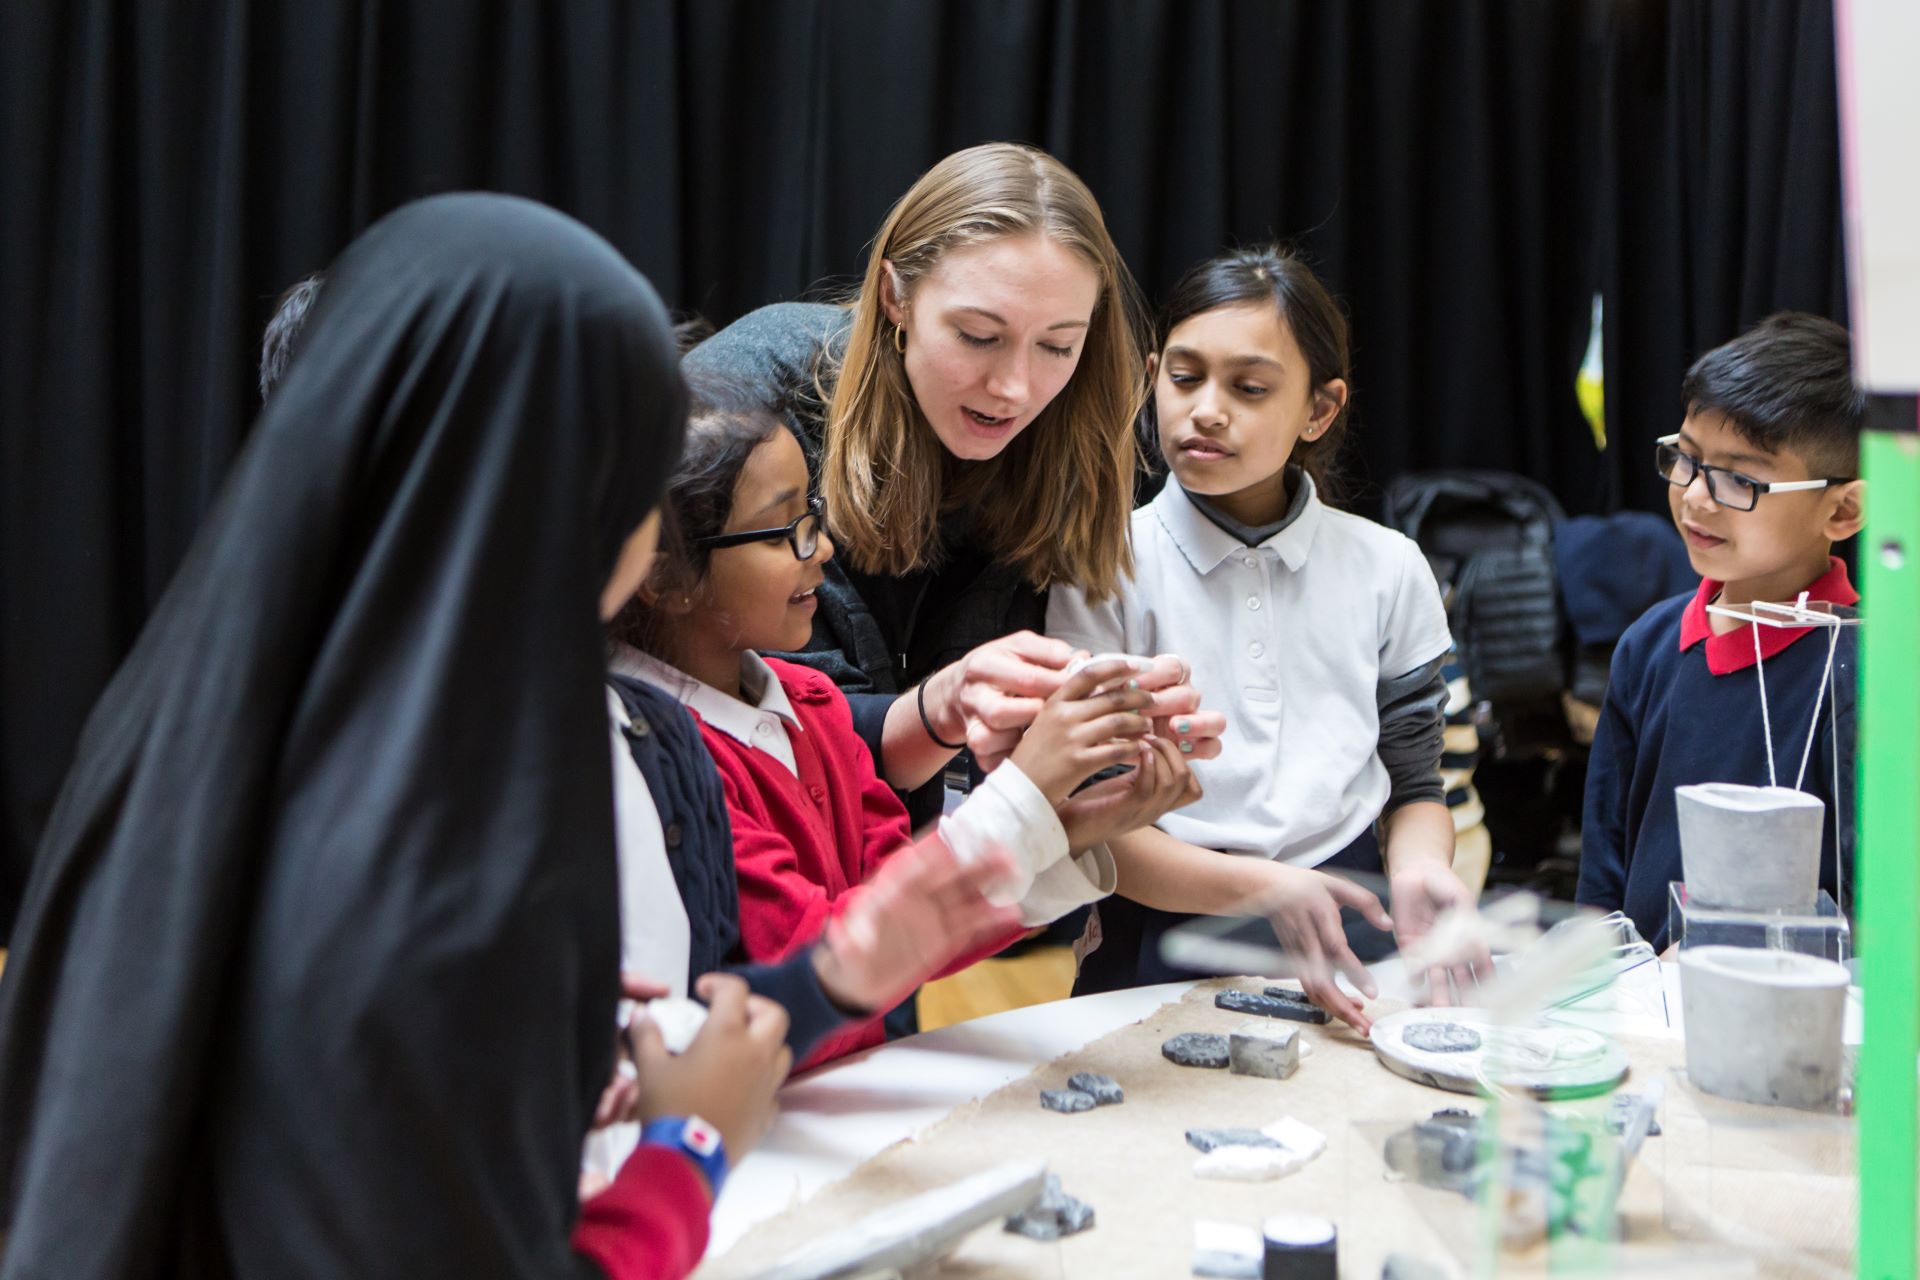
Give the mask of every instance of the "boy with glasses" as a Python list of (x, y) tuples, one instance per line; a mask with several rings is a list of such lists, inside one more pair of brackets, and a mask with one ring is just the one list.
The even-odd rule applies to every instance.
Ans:
[[(1770, 785), (1769, 751), (1790, 770), (1808, 754), (1800, 786), (1827, 803), (1830, 822), (1821, 868), (1821, 884), (1839, 898), (1842, 867), (1851, 880), (1855, 649), (1851, 629), (1842, 627), (1829, 674), (1827, 639), (1804, 640), (1810, 628), (1758, 627), (1708, 610), (1708, 606), (1805, 600), (1849, 607), (1859, 599), (1831, 545), (1855, 534), (1863, 523), (1865, 484), (1855, 477), (1866, 398), (1852, 383), (1847, 330), (1811, 314), (1781, 313), (1698, 359), (1682, 383), (1686, 416), (1679, 432), (1656, 441), (1656, 467), (1669, 484), (1669, 508), (1702, 582), (1697, 592), (1655, 605), (1626, 632), (1616, 651), (1591, 757), (1585, 796), (1578, 901), (1625, 913), (1657, 950), (1667, 948), (1667, 885), (1683, 876), (1673, 792), (1678, 785), (1711, 782)], [(1831, 684), (1832, 712), (1816, 701)]]

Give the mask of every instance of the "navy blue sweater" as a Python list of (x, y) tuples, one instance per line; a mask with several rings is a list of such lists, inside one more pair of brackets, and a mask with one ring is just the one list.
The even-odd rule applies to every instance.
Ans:
[[(1578, 902), (1626, 913), (1656, 949), (1666, 949), (1668, 884), (1683, 878), (1674, 793), (1678, 785), (1711, 782), (1766, 785), (1769, 779), (1756, 669), (1764, 671), (1779, 785), (1794, 786), (1828, 652), (1827, 632), (1762, 628), (1764, 661), (1755, 668), (1752, 631), (1745, 627), (1718, 637), (1708, 634), (1706, 604), (1721, 584), (1707, 581), (1697, 593), (1663, 601), (1627, 630), (1616, 651), (1591, 755), (1585, 796)], [(1852, 889), (1856, 637), (1850, 627), (1839, 634), (1833, 678), (1838, 710), (1841, 847), (1834, 847), (1834, 718), (1823, 700), (1802, 789), (1821, 798), (1829, 807), (1820, 881), (1837, 899), (1836, 864), (1844, 866), (1847, 893)], [(1810, 588), (1810, 598), (1851, 605), (1857, 598), (1837, 558), (1828, 574)]]
[(785, 1007), (790, 1019), (787, 1042), (798, 1063), (824, 1035), (849, 1019), (827, 999), (812, 965), (810, 948), (774, 964), (747, 964), (740, 950), (739, 903), (730, 826), (720, 778), (690, 714), (668, 694), (644, 682), (609, 674), (609, 683), (620, 697), (632, 722), (625, 736), (660, 816), (669, 862), (690, 924), (689, 973), (695, 976), (720, 969), (740, 975), (753, 991)]

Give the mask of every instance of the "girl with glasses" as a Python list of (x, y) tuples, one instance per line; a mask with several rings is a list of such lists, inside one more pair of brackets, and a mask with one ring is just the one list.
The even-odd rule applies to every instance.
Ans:
[[(820, 585), (836, 547), (822, 526), (800, 444), (772, 411), (730, 385), (696, 380), (688, 448), (665, 501), (669, 530), (659, 562), (615, 626), (614, 676), (646, 681), (674, 696), (694, 714), (725, 789), (738, 886), (739, 946), (749, 962), (774, 963), (814, 947), (826, 965), (821, 984), (855, 1022), (819, 1043), (809, 1064), (876, 1044), (885, 1037), (879, 1018), (924, 981), (1008, 945), (1025, 930), (1106, 895), (1116, 883), (1112, 858), (1100, 840), (1154, 819), (1199, 794), (1177, 743), (1152, 734), (1151, 697), (1126, 659), (1090, 664), (1045, 701), (1013, 751), (930, 838), (914, 846), (906, 807), (879, 775), (841, 691), (822, 673), (762, 653), (800, 648), (814, 627)], [(900, 933), (901, 950), (879, 984), (849, 984), (831, 970), (842, 931), (874, 927), (862, 899), (891, 883), (886, 867), (904, 857), (953, 857), (964, 867), (1000, 855), (1008, 864), (987, 895), (1005, 908), (991, 937), (959, 939), (930, 930)], [(1055, 809), (1092, 774), (1123, 762), (1133, 771), (1085, 790), (1072, 802), (1105, 824), (1095, 838), (1070, 840)]]

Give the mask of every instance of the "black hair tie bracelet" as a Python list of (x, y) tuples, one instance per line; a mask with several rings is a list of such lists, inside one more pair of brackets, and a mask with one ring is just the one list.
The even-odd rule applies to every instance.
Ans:
[(925, 692), (927, 681), (923, 680), (917, 687), (916, 698), (919, 715), (924, 731), (932, 742), (944, 749), (951, 751), (958, 751), (965, 748), (965, 743), (955, 744), (944, 741), (936, 732), (930, 720), (925, 704)]

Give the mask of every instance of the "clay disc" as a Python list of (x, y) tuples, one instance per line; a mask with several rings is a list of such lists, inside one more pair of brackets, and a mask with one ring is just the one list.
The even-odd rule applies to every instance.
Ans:
[[(1374, 1022), (1369, 1039), (1381, 1063), (1399, 1075), (1434, 1088), (1469, 1094), (1484, 1092), (1483, 1081), (1544, 1097), (1575, 1097), (1608, 1091), (1625, 1078), (1628, 1068), (1627, 1054), (1616, 1042), (1599, 1033), (1582, 1028), (1545, 1024), (1505, 1027), (1496, 1025), (1487, 1010), (1468, 1008), (1409, 1009)], [(1415, 1032), (1413, 1046), (1406, 1042), (1406, 1028), (1426, 1024), (1453, 1024), (1480, 1036), (1478, 1047), (1435, 1052), (1414, 1047), (1431, 1036), (1431, 1043), (1461, 1043), (1464, 1038), (1451, 1033)]]

